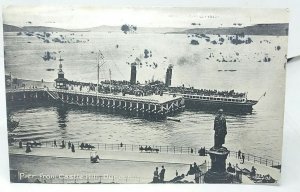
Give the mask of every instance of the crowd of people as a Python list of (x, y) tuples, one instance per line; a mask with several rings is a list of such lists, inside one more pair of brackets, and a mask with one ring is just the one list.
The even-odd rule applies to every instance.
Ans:
[(214, 89), (215, 90), (207, 89), (196, 89), (193, 87), (188, 87), (188, 88), (183, 85), (184, 86), (176, 87), (169, 87), (168, 90), (173, 93), (179, 93), (177, 92), (184, 94), (189, 94), (207, 96), (212, 96), (229, 97), (238, 98), (242, 98), (246, 97), (246, 93), (243, 93), (235, 92), (235, 90), (225, 91), (221, 91)]
[[(106, 81), (102, 81), (98, 86), (98, 93), (102, 93), (106, 94), (110, 93), (117, 94), (122, 93), (123, 95), (130, 94), (128, 95), (144, 96), (156, 94), (158, 95), (162, 95), (164, 90), (164, 84), (161, 82), (157, 81), (149, 83), (142, 85), (138, 83), (136, 84), (131, 84), (127, 81), (120, 81), (112, 80), (110, 84), (110, 81), (107, 80)], [(67, 85), (66, 86), (67, 90), (74, 91), (92, 92), (96, 92), (97, 88), (97, 84), (91, 83), (85, 83), (73, 81), (69, 81)]]
[[(71, 149), (72, 152), (75, 153), (75, 148), (74, 144), (69, 141), (67, 144), (68, 145), (68, 149)], [(63, 149), (66, 148), (66, 144), (64, 140), (62, 140), (61, 143), (62, 144), (58, 146), (61, 146), (59, 147)], [(53, 141), (53, 146), (54, 148), (58, 147), (57, 144), (56, 140)]]

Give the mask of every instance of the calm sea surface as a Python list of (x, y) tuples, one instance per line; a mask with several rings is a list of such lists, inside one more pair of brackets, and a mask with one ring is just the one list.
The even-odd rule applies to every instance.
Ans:
[[(251, 36), (253, 43), (249, 44), (233, 45), (227, 40), (228, 36), (222, 36), (225, 40), (223, 45), (213, 44), (200, 38), (198, 46), (190, 45), (191, 38), (181, 34), (131, 34), (127, 35), (120, 33), (77, 33), (73, 36), (68, 33), (60, 33), (69, 38), (79, 39), (87, 43), (44, 43), (36, 37), (18, 36), (14, 33), (5, 33), (5, 67), (6, 73), (11, 72), (13, 76), (25, 79), (52, 81), (57, 77), (57, 71), (46, 71), (47, 68), (58, 68), (58, 60), (44, 61), (42, 57), (46, 51), (55, 52), (58, 59), (60, 54), (63, 59), (63, 68), (66, 79), (89, 82), (96, 82), (97, 72), (96, 51), (102, 50), (106, 62), (101, 71), (101, 79), (108, 79), (108, 69), (112, 70), (112, 79), (121, 80), (129, 80), (130, 68), (126, 62), (132, 62), (138, 57), (143, 63), (138, 69), (137, 79), (141, 82), (153, 79), (163, 80), (166, 69), (169, 64), (174, 64), (172, 85), (179, 85), (192, 86), (199, 88), (229, 90), (233, 89), (239, 91), (248, 92), (248, 99), (258, 99), (265, 91), (265, 95), (254, 108), (253, 114), (243, 115), (236, 115), (226, 114), (227, 120), (228, 133), (225, 146), (232, 150), (240, 150), (249, 153), (280, 160), (281, 156), (285, 71), (284, 68), (287, 37)], [(181, 123), (169, 121), (156, 122), (96, 112), (91, 110), (82, 110), (69, 108), (49, 107), (43, 107), (25, 108), (19, 107), (9, 109), (10, 113), (14, 115), (15, 119), (20, 120), (20, 126), (14, 131), (18, 139), (49, 141), (62, 139), (76, 141), (110, 143), (121, 143), (151, 145), (168, 145), (194, 147), (209, 147), (213, 145), (213, 127), (214, 113), (185, 111), (177, 116)], [(151, 51), (152, 57), (146, 59), (143, 56), (145, 48)], [(270, 62), (259, 62), (265, 57), (271, 58)], [(217, 35), (210, 35), (211, 40), (218, 39)], [(223, 58), (229, 62), (217, 62)], [(280, 51), (274, 48), (280, 44)], [(239, 62), (232, 62), (235, 58)], [(232, 72), (224, 70), (237, 70)], [(209, 57), (212, 53), (214, 57)], [(157, 63), (157, 68), (153, 63)]]

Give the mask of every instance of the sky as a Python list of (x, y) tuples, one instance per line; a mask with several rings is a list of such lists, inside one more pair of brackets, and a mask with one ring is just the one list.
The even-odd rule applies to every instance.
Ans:
[(192, 28), (191, 23), (201, 23), (200, 27), (222, 27), (233, 26), (233, 23), (241, 23), (245, 26), (260, 23), (288, 23), (288, 11), (285, 9), (264, 9), (228, 8), (224, 9), (220, 8), (192, 8), (152, 7), (111, 7), (71, 6), (65, 7), (67, 6), (30, 6), (9, 6), (3, 9), (3, 23), (19, 26), (42, 26), (59, 27), (69, 29), (89, 28), (103, 25), (116, 26), (120, 26), (125, 23), (135, 25), (139, 27), (163, 27), (186, 28)]

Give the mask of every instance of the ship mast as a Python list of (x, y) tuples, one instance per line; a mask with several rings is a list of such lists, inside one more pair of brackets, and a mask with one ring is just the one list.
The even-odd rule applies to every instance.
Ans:
[(101, 65), (102, 63), (101, 67), (105, 62), (104, 61), (104, 57), (101, 51), (99, 49), (99, 52), (97, 54), (97, 88), (96, 92), (97, 98), (98, 99), (99, 84), (100, 68), (100, 58), (101, 60)]
[(111, 69), (109, 69), (109, 73), (110, 83), (110, 94), (112, 92), (112, 88), (111, 77)]

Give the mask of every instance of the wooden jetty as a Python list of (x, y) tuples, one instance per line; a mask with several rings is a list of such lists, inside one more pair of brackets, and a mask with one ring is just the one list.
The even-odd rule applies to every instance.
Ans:
[(38, 102), (57, 103), (73, 105), (78, 106), (83, 106), (109, 110), (111, 112), (130, 114), (131, 115), (141, 117), (159, 119), (164, 119), (168, 116), (171, 116), (175, 114), (184, 110), (185, 106), (183, 97), (179, 95), (158, 95), (142, 96), (114, 94), (106, 94), (94, 92), (89, 92), (75, 91), (60, 89), (38, 88), (33, 89), (7, 89), (6, 94), (7, 105), (12, 107), (15, 103)]

